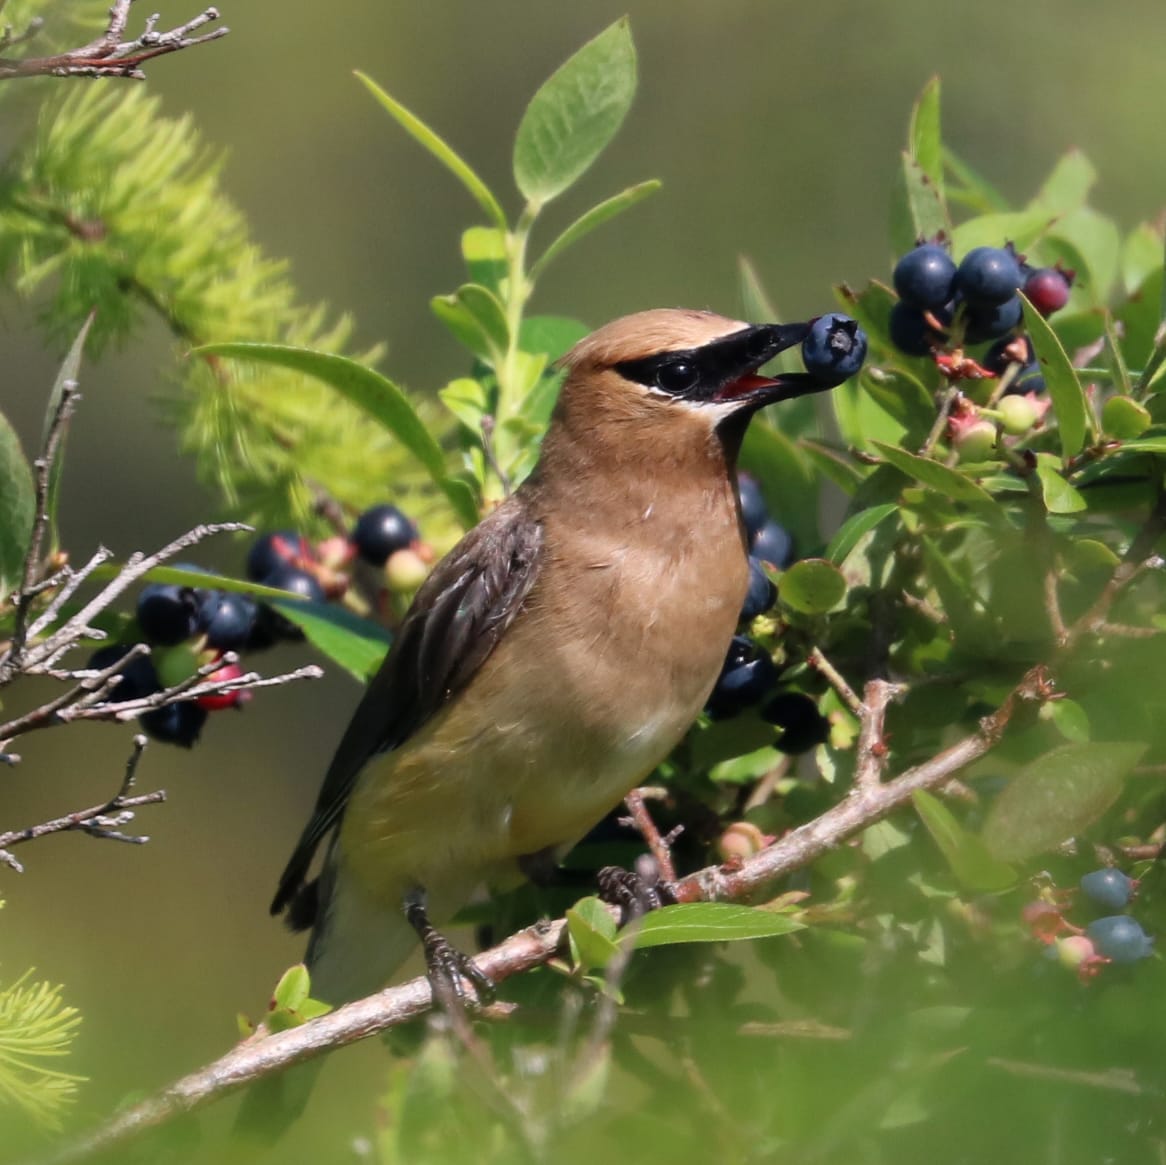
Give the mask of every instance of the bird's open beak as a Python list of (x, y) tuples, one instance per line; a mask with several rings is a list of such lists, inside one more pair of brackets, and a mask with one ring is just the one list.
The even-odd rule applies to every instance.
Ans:
[(724, 367), (733, 371), (713, 399), (718, 402), (740, 402), (741, 407), (755, 410), (771, 404), (831, 388), (803, 373), (785, 373), (772, 377), (759, 375), (757, 370), (780, 353), (804, 341), (810, 330), (810, 323), (754, 325), (717, 342), (716, 347), (723, 350)]

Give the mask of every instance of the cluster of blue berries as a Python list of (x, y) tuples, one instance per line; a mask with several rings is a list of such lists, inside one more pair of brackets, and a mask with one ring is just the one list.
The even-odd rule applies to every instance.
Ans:
[[(827, 739), (828, 724), (812, 698), (796, 691), (776, 692), (780, 672), (769, 653), (744, 632), (733, 637), (720, 674), (705, 709), (712, 719), (724, 719), (759, 704), (762, 718), (783, 729), (775, 747), (789, 755), (804, 752)], [(770, 516), (758, 483), (744, 472), (738, 478), (742, 517), (750, 547), (750, 585), (739, 619), (739, 626), (745, 627), (774, 606), (778, 591), (763, 564), (786, 570), (795, 560), (794, 542), (788, 531)]]
[(1102, 868), (1086, 874), (1080, 879), (1079, 888), (1082, 896), (1095, 911), (1104, 910), (1105, 914), (1090, 921), (1082, 928), (1069, 921), (1063, 912), (1071, 896), (1063, 892), (1052, 894), (1048, 899), (1026, 907), (1025, 917), (1036, 937), (1049, 945), (1050, 956), (1075, 971), (1083, 981), (1095, 977), (1107, 964), (1131, 964), (1154, 954), (1153, 940), (1134, 917), (1124, 912), (1135, 898), (1140, 883), (1116, 868)]
[[(142, 589), (136, 604), (134, 624), (122, 641), (97, 650), (86, 667), (102, 671), (112, 668), (142, 642), (151, 647), (148, 655), (136, 654), (123, 666), (113, 698), (119, 702), (142, 699), (181, 683), (229, 652), (239, 654), (262, 650), (282, 641), (302, 640), (301, 631), (269, 605), (241, 592), (153, 582)], [(383, 570), (393, 590), (415, 589), (427, 572), (430, 555), (421, 544), (416, 525), (394, 505), (374, 506), (360, 515), (348, 536), (328, 539), (314, 546), (298, 532), (279, 531), (261, 536), (250, 547), (245, 564), (247, 579), (319, 603), (343, 598), (350, 582), (347, 569), (356, 558)], [(155, 739), (189, 748), (197, 742), (210, 712), (240, 706), (250, 697), (248, 691), (236, 690), (176, 701), (142, 713), (138, 722)], [(230, 661), (206, 675), (208, 683), (238, 680), (244, 673), (238, 662)], [(202, 573), (202, 568), (183, 564), (180, 569)]]
[[(1074, 275), (1061, 267), (1032, 268), (1010, 243), (1002, 248), (983, 246), (973, 249), (957, 265), (942, 242), (924, 242), (900, 258), (894, 269), (893, 282), (899, 298), (892, 310), (889, 325), (891, 342), (907, 356), (929, 356), (989, 341), (997, 341), (977, 370), (977, 374), (1002, 375), (1009, 363), (1019, 362), (1011, 341), (1020, 336), (1023, 314), (1018, 292), (1022, 292), (1046, 318), (1067, 304)], [(1044, 382), (1029, 346), (1019, 373), (1005, 391), (1015, 394), (1044, 391)]]

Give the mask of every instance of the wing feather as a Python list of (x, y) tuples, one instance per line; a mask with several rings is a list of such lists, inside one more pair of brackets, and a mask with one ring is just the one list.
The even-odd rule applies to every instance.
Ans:
[[(301, 893), (316, 849), (339, 822), (361, 769), (374, 755), (399, 747), (467, 684), (487, 658), (524, 603), (538, 573), (543, 530), (516, 498), (509, 500), (463, 538), (437, 567), (419, 590), (391, 650), (361, 700), (328, 769), (313, 812), (280, 879), (270, 910), (277, 915)], [(292, 919), (298, 930), (312, 922), (301, 914)]]

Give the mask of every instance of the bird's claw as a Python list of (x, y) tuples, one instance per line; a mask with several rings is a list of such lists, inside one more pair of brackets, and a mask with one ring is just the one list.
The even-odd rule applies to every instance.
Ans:
[(636, 870), (627, 870), (617, 866), (601, 867), (596, 876), (599, 896), (602, 900), (619, 908), (621, 926), (665, 905), (675, 904), (676, 899), (669, 883), (661, 879), (657, 864), (646, 856), (636, 862)]

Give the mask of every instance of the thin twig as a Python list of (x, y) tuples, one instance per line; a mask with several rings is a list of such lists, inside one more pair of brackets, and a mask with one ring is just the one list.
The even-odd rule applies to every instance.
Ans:
[(657, 864), (660, 877), (666, 882), (671, 883), (677, 878), (671, 855), (671, 845), (677, 836), (676, 831), (671, 831), (667, 837), (662, 837), (645, 804), (644, 790), (634, 788), (624, 799), (631, 816), (631, 821), (648, 845), (650, 851)]
[(498, 460), (493, 438), (496, 424), (495, 418), (489, 414), (485, 414), (481, 417), (480, 425), (483, 453), (487, 464), (498, 479), (505, 497), (509, 497), (512, 492), (512, 481)]
[[(42, 57), (13, 58), (0, 56), (0, 80), (46, 75), (63, 76), (145, 78), (141, 66), (151, 59), (226, 36), (229, 30), (224, 27), (196, 35), (191, 35), (204, 26), (219, 19), (219, 10), (211, 6), (184, 24), (165, 32), (157, 31), (158, 14), (153, 14), (146, 19), (144, 31), (135, 39), (123, 40), (132, 0), (114, 0), (106, 30), (92, 42), (74, 50)], [(0, 51), (30, 39), (41, 27), (34, 22), (19, 36), (6, 35), (0, 45)]]
[(24, 560), (21, 585), (14, 599), (15, 607), (14, 626), (8, 656), (13, 668), (19, 668), (27, 637), (28, 615), (32, 600), (39, 592), (37, 585), (42, 568), (41, 561), (44, 539), (51, 522), (48, 506), (53, 471), (69, 421), (74, 411), (79, 394), (76, 382), (67, 380), (63, 386), (43, 444), (42, 451), (35, 463), (34, 519), (28, 548)]
[(104, 803), (20, 830), (0, 833), (0, 860), (22, 873), (24, 868), (6, 852), (12, 847), (50, 834), (72, 831), (81, 831), (98, 838), (143, 845), (150, 839), (143, 835), (128, 835), (120, 832), (120, 827), (134, 818), (132, 810), (145, 805), (161, 803), (166, 800), (165, 790), (131, 796), (138, 765), (147, 744), (146, 737), (139, 735), (133, 739), (133, 749), (127, 761), (123, 780), (117, 793)]
[(812, 647), (807, 656), (807, 663), (823, 676), (853, 714), (861, 720), (865, 711), (862, 701), (844, 678), (817, 647)]
[(961, 395), (959, 389), (950, 386), (941, 395), (935, 420), (925, 440), (918, 450), (918, 456), (929, 456), (945, 430), (952, 407)]
[[(255, 1081), (332, 1050), (396, 1027), (430, 1010), (434, 1002), (428, 979), (421, 977), (340, 1007), (335, 1011), (287, 1031), (250, 1037), (219, 1059), (140, 1102), (118, 1112), (103, 1126), (61, 1149), (43, 1165), (66, 1165), (123, 1145), (147, 1131), (238, 1090)], [(927, 761), (874, 788), (853, 788), (851, 795), (818, 818), (780, 838), (773, 845), (735, 867), (709, 867), (672, 884), (678, 901), (745, 901), (762, 892), (778, 878), (803, 867), (908, 802), (915, 791), (940, 786), (960, 770), (989, 752), (1001, 739), (1019, 702), (1047, 700), (1052, 688), (1044, 668), (1036, 667), (1027, 672), (996, 712), (982, 720), (976, 732)], [(556, 955), (567, 930), (563, 919), (522, 930), (474, 959), (478, 968), (496, 983), (545, 963)]]

